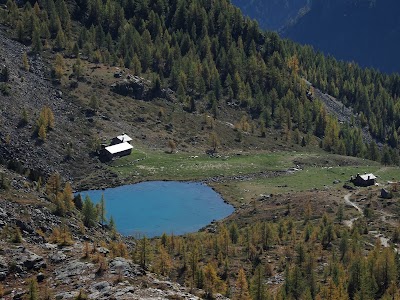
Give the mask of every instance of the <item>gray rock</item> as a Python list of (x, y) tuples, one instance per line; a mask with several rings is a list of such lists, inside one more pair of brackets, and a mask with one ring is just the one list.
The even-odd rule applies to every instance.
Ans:
[(56, 275), (56, 279), (60, 280), (64, 280), (70, 277), (83, 274), (86, 270), (91, 269), (95, 266), (91, 263), (78, 261), (79, 260), (72, 260), (74, 261), (67, 262), (64, 266), (63, 268), (59, 268), (55, 270)]
[(8, 272), (9, 268), (9, 266), (5, 258), (6, 257), (0, 256), (0, 271), (4, 272)]
[(96, 250), (97, 252), (105, 255), (109, 253), (110, 251), (110, 250), (104, 247), (97, 247)]
[(55, 294), (55, 299), (58, 300), (69, 299), (73, 299), (77, 296), (77, 292), (62, 292), (64, 293), (60, 293), (56, 295)]
[(111, 90), (116, 93), (125, 96), (129, 96), (133, 98), (143, 100), (148, 99), (150, 92), (149, 85), (145, 79), (136, 76), (132, 76), (128, 78), (130, 79), (125, 79), (113, 84), (111, 87)]
[(139, 266), (124, 258), (120, 257), (117, 257), (112, 260), (111, 260), (109, 264), (110, 272), (113, 274), (117, 274), (122, 273), (124, 277), (129, 277), (134, 278), (132, 277), (140, 276), (145, 274), (144, 270), (139, 267)]
[(6, 279), (7, 273), (5, 272), (0, 272), (0, 281), (4, 281)]
[(0, 218), (6, 218), (7, 217), (7, 213), (1, 208), (0, 209)]
[(20, 220), (16, 220), (16, 225), (22, 230), (20, 231), (24, 231), (27, 232), (31, 234), (34, 233), (34, 228), (29, 224), (25, 222)]
[(57, 252), (53, 254), (50, 256), (50, 260), (54, 263), (59, 263), (65, 260), (68, 257), (61, 251), (57, 251)]
[(92, 290), (103, 291), (110, 288), (110, 284), (106, 281), (102, 281), (97, 283), (92, 286)]
[(23, 253), (20, 259), (20, 263), (18, 263), (28, 270), (39, 270), (42, 268), (46, 268), (46, 263), (43, 258), (43, 257), (36, 254), (28, 250), (26, 250), (22, 249)]
[(24, 291), (19, 291), (15, 293), (12, 299), (15, 300), (21, 300), (25, 297), (23, 296), (27, 293)]
[(44, 248), (48, 250), (53, 250), (58, 248), (59, 247), (55, 244), (48, 243), (44, 244)]

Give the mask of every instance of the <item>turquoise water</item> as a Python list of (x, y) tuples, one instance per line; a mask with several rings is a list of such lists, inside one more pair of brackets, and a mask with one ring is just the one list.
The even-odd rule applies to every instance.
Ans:
[(178, 235), (196, 231), (208, 224), (212, 221), (224, 218), (231, 214), (235, 210), (232, 206), (225, 203), (219, 194), (204, 184), (198, 183), (152, 181), (101, 190), (93, 190), (80, 192), (83, 199), (87, 194), (94, 203), (98, 203), (103, 193), (106, 205), (107, 217), (112, 215), (115, 221), (117, 229), (122, 235), (132, 235), (138, 237), (145, 235), (151, 237), (162, 235), (164, 233)]

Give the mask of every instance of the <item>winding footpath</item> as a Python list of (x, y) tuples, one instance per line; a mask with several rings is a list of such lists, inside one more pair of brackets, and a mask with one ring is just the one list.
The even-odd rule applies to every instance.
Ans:
[[(350, 228), (351, 228), (353, 227), (353, 223), (358, 219), (365, 216), (364, 215), (363, 210), (355, 203), (350, 200), (352, 193), (349, 193), (344, 196), (344, 200), (345, 204), (354, 207), (360, 214), (360, 216), (353, 218), (352, 219), (343, 221), (344, 224)], [(381, 233), (377, 232), (373, 231), (375, 232), (370, 231), (369, 233), (374, 235), (375, 238), (379, 238), (380, 242), (383, 247), (389, 247), (391, 246), (389, 242), (390, 239), (386, 237)], [(383, 218), (382, 216), (382, 221), (386, 223), (386, 215), (384, 212), (380, 212), (384, 214)], [(399, 249), (395, 248), (394, 249), (394, 250), (397, 254), (398, 250)]]
[(350, 200), (352, 193), (349, 193), (344, 196), (344, 198), (345, 204), (353, 207), (357, 210), (358, 210), (361, 215), (362, 216), (355, 217), (349, 220), (343, 220), (344, 224), (350, 228), (354, 227), (353, 226), (353, 223), (361, 217), (365, 216), (364, 215), (362, 209), (355, 203)]

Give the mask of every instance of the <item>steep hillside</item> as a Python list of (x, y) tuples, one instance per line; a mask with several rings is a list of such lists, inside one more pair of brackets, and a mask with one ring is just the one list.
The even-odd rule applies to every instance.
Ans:
[[(138, 299), (201, 299), (205, 291), (185, 287), (151, 271), (130, 253), (137, 245), (133, 238), (123, 238), (109, 227), (104, 227), (97, 223), (91, 228), (83, 226), (80, 212), (76, 210), (69, 212), (66, 218), (54, 214), (53, 205), (28, 181), (24, 177), (0, 168), (2, 176), (2, 185), (0, 192), (0, 299), (89, 299)], [(6, 181), (10, 183), (5, 190), (3, 183)], [(219, 294), (218, 299), (227, 299)]]
[[(239, 10), (225, 1), (211, 2), (204, 0), (191, 3), (180, 1), (158, 1), (149, 6), (140, 2), (119, 4), (111, 1), (108, 5), (99, 2), (71, 3), (69, 7), (64, 0), (56, 5), (51, 1), (33, 7), (28, 3), (22, 8), (11, 1), (1, 11), (3, 23), (13, 29), (8, 33), (20, 42), (31, 46), (31, 57), (41, 55), (52, 60), (45, 75), (68, 96), (86, 116), (76, 122), (80, 129), (86, 129), (93, 148), (83, 153), (95, 153), (101, 142), (121, 131), (137, 133), (136, 143), (164, 148), (170, 140), (186, 149), (194, 145), (206, 150), (212, 137), (226, 149), (256, 146), (265, 149), (271, 144), (256, 137), (275, 138), (273, 134), (285, 136), (286, 146), (291, 144), (293, 135), (296, 144), (322, 145), (325, 150), (343, 154), (366, 157), (378, 160), (385, 156), (385, 163), (398, 163), (398, 125), (397, 93), (399, 78), (395, 76), (385, 77), (381, 74), (368, 75), (369, 70), (354, 68), (356, 75), (348, 79), (347, 66), (304, 47), (280, 40), (277, 34), (261, 31), (256, 23), (244, 18)], [(334, 118), (329, 116), (321, 103), (313, 100), (303, 79), (307, 79), (324, 92), (328, 92), (359, 113), (363, 127), (368, 125), (372, 136), (380, 142), (389, 144), (392, 149), (385, 149), (385, 155), (376, 155), (376, 144), (364, 145), (358, 127), (342, 125)], [(192, 123), (190, 137), (185, 136), (185, 130), (180, 119)], [(38, 142), (40, 125), (32, 127), (33, 137)], [(2, 82), (3, 89), (12, 88), (14, 82)], [(375, 112), (380, 112), (386, 116), (378, 120)], [(9, 76), (2, 76), (1, 81), (9, 81)], [(54, 140), (50, 129), (48, 141)], [(7, 64), (1, 71), (7, 75)], [(65, 149), (72, 152), (72, 143)], [(380, 84), (371, 86), (372, 79)], [(129, 101), (133, 98), (144, 102)], [(379, 101), (371, 101), (376, 96)], [(40, 145), (46, 147), (46, 142)]]
[[(90, 156), (92, 151), (90, 147), (92, 136), (92, 129), (83, 109), (68, 94), (64, 93), (62, 86), (52, 84), (48, 77), (49, 73), (49, 65), (47, 59), (37, 55), (27, 55), (27, 70), (23, 63), (23, 55), (29, 52), (29, 48), (8, 38), (4, 28), (0, 28), (0, 42), (2, 46), (0, 50), (1, 65), (8, 70), (8, 76), (7, 83), (2, 86), (6, 88), (6, 93), (0, 94), (1, 112), (1, 128), (0, 133), (1, 143), (0, 147), (1, 161), (11, 169), (28, 176), (36, 182), (41, 176), (43, 181), (49, 175), (56, 172), (60, 173), (66, 180), (77, 183), (91, 173), (95, 174), (99, 172), (104, 178), (110, 178), (111, 174), (100, 165), (97, 160)], [(47, 133), (46, 141), (42, 141), (38, 136), (37, 125), (40, 113), (45, 107), (49, 107), (54, 115), (55, 123), (54, 128)]]
[(400, 72), (400, 66), (397, 57), (400, 50), (400, 23), (397, 15), (400, 10), (400, 3), (394, 0), (374, 1), (365, 0), (361, 1), (342, 0), (340, 1), (313, 1), (310, 10), (293, 24), (286, 27), (282, 32), (282, 36), (304, 44), (311, 45), (327, 54), (331, 54), (338, 59), (349, 61), (354, 61), (362, 66), (375, 68), (385, 72)]
[[(400, 241), (398, 168), (387, 165), (399, 165), (400, 76), (383, 74), (341, 62), (289, 41), (282, 41), (276, 33), (264, 32), (227, 1), (199, 0), (72, 1), (48, 0), (35, 3), (9, 0), (0, 10), (1, 34), (0, 99), (2, 106), (0, 186), (0, 296), (10, 298), (76, 299), (223, 299), (228, 296), (237, 299), (396, 299), (399, 294), (400, 263), (393, 248)], [(153, 239), (118, 236), (113, 218), (106, 219), (107, 206), (73, 194), (73, 189), (95, 188), (154, 179), (161, 180), (196, 180), (209, 184), (237, 209), (228, 219), (213, 222), (200, 232), (179, 236), (165, 234)], [(101, 162), (100, 149), (122, 131), (133, 137), (133, 154), (108, 162)], [(379, 185), (360, 189), (349, 182), (349, 177), (363, 172), (376, 174)], [(375, 142), (365, 143), (359, 123), (384, 145), (380, 150)], [(323, 97), (335, 114), (331, 114), (317, 97)], [(314, 90), (305, 79), (318, 89)]]
[(283, 1), (275, 0), (253, 0), (249, 1), (241, 0), (233, 0), (231, 3), (240, 8), (244, 15), (257, 20), (261, 28), (274, 31), (280, 31), (284, 27), (293, 22), (308, 11), (311, 0), (287, 0)]

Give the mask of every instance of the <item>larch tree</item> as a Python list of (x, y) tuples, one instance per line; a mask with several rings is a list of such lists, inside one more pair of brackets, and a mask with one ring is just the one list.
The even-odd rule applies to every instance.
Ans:
[(29, 71), (30, 67), (28, 59), (27, 54), (28, 53), (24, 52), (22, 58), (23, 69), (26, 71)]
[(261, 264), (256, 268), (256, 269), (252, 278), (251, 281), (250, 287), (251, 293), (253, 300), (265, 300), (266, 298), (266, 292), (265, 288), (264, 279), (263, 268)]
[(39, 128), (38, 132), (38, 136), (41, 141), (44, 142), (46, 140), (47, 136), (46, 130), (44, 126), (45, 125), (41, 125)]
[(224, 283), (219, 277), (214, 266), (210, 263), (208, 263), (204, 268), (203, 272), (204, 276), (204, 289), (206, 293), (206, 297), (208, 298), (212, 298), (214, 293), (217, 292), (224, 292), (226, 288), (225, 284)]
[(170, 139), (169, 141), (168, 139), (168, 147), (170, 151), (168, 152), (172, 154), (173, 153), (176, 151), (176, 144), (174, 140)]
[(98, 213), (101, 225), (103, 227), (107, 220), (106, 219), (106, 212), (105, 203), (104, 194), (102, 194), (98, 207), (99, 212)]
[(236, 286), (236, 291), (234, 299), (237, 300), (251, 300), (248, 288), (248, 284), (244, 270), (242, 268), (240, 269), (239, 270), (238, 275), (235, 286)]
[(158, 254), (156, 262), (156, 268), (158, 272), (159, 273), (164, 276), (168, 276), (171, 270), (173, 265), (172, 260), (166, 249), (165, 250), (164, 246), (160, 245), (158, 249)]
[(216, 152), (218, 147), (220, 144), (220, 142), (218, 136), (216, 132), (212, 132), (211, 134), (210, 132), (209, 140), (210, 146), (212, 151), (215, 152)]
[(140, 240), (139, 254), (139, 262), (140, 266), (144, 269), (148, 269), (147, 268), (150, 262), (150, 248), (151, 246), (146, 236), (145, 235), (141, 241)]
[(42, 51), (43, 47), (42, 42), (40, 36), (40, 28), (37, 26), (35, 26), (33, 31), (32, 38), (32, 51), (35, 53), (39, 53)]
[(61, 178), (60, 174), (56, 172), (57, 173), (53, 173), (48, 179), (46, 185), (46, 194), (51, 197), (55, 198), (58, 194), (61, 188)]
[(62, 200), (64, 203), (67, 211), (71, 211), (74, 207), (75, 206), (73, 200), (73, 193), (71, 185), (69, 182), (67, 182), (64, 187), (64, 189), (62, 193)]
[(29, 285), (28, 298), (26, 299), (33, 300), (39, 300), (39, 290), (37, 281), (35, 277), (34, 277), (29, 281)]

